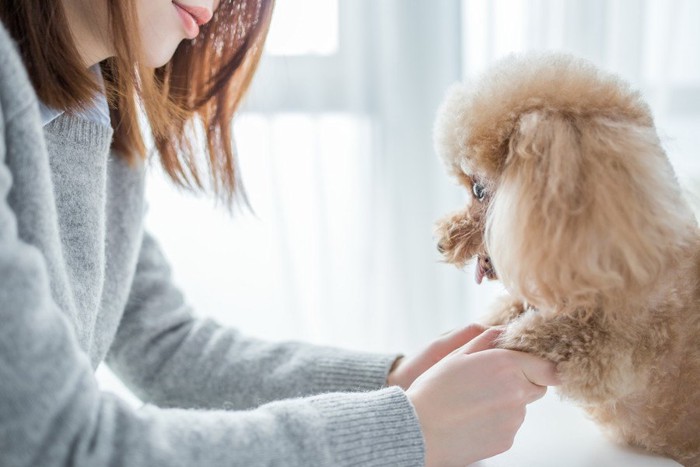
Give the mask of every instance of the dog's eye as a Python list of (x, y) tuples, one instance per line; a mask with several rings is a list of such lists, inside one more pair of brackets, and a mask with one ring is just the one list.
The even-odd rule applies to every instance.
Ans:
[(480, 201), (484, 200), (485, 194), (485, 190), (483, 186), (477, 183), (472, 184), (474, 185), (472, 190), (475, 197)]

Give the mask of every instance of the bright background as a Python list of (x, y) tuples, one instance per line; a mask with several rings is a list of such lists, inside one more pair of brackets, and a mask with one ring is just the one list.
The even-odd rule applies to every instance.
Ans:
[[(700, 172), (700, 53), (700, 2), (689, 0), (278, 0), (265, 54), (252, 89), (235, 126), (242, 175), (255, 215), (238, 212), (232, 217), (210, 199), (177, 192), (155, 168), (149, 182), (149, 228), (158, 237), (173, 266), (175, 279), (198, 312), (257, 336), (272, 339), (296, 339), (373, 351), (412, 352), (444, 331), (471, 322), (484, 312), (500, 287), (494, 283), (476, 288), (471, 265), (466, 272), (440, 262), (433, 235), (434, 221), (463, 204), (466, 196), (447, 176), (432, 148), (431, 131), (436, 110), (446, 88), (454, 81), (473, 78), (498, 58), (512, 52), (548, 49), (570, 51), (622, 76), (642, 91), (651, 105), (661, 137), (683, 183), (692, 189)], [(102, 367), (100, 375), (106, 387), (124, 392)]]

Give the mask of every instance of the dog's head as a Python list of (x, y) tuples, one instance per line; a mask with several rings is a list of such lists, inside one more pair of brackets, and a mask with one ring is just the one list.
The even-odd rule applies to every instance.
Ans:
[(696, 231), (695, 219), (682, 198), (677, 181), (659, 141), (649, 109), (640, 96), (619, 79), (598, 70), (587, 62), (562, 54), (505, 58), (471, 87), (453, 85), (439, 111), (435, 129), (435, 146), (451, 172), (470, 194), (466, 207), (438, 222), (438, 247), (447, 261), (460, 266), (477, 256), (477, 280), (500, 278), (508, 290), (537, 306), (587, 305), (602, 294), (643, 291), (670, 268)]

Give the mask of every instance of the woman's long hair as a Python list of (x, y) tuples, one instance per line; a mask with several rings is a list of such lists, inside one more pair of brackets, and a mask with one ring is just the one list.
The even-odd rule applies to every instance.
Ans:
[[(232, 119), (250, 82), (260, 57), (270, 20), (273, 0), (222, 0), (210, 22), (202, 26), (196, 39), (182, 42), (169, 62), (158, 69), (143, 66), (141, 43), (134, 25), (138, 24), (134, 0), (103, 0), (107, 2), (115, 54), (101, 63), (114, 134), (112, 147), (131, 163), (147, 158), (147, 146), (139, 122), (139, 106), (145, 117), (163, 167), (175, 183), (186, 188), (211, 190), (229, 207), (238, 196), (245, 196), (239, 181), (232, 137)], [(38, 98), (50, 107), (75, 112), (88, 107), (99, 87), (83, 62), (69, 30), (66, 15), (60, 0), (1, 0), (0, 19), (16, 41)], [(207, 177), (203, 176), (202, 163), (195, 155), (204, 152)]]

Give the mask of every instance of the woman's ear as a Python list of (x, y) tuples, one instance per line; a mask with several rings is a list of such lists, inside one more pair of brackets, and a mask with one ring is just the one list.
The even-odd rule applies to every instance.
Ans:
[(644, 290), (660, 276), (688, 242), (695, 230), (695, 220), (681, 196), (678, 184), (653, 128), (602, 118), (571, 116), (560, 112), (540, 110), (522, 114), (509, 141), (507, 158), (487, 218), (486, 243), (496, 270), (507, 288), (535, 305), (554, 307), (592, 304), (602, 294), (614, 290)]

